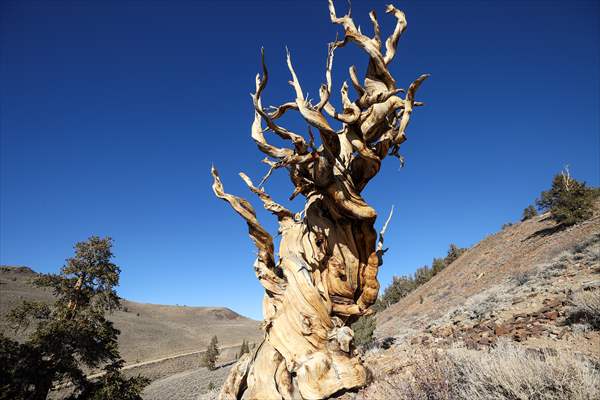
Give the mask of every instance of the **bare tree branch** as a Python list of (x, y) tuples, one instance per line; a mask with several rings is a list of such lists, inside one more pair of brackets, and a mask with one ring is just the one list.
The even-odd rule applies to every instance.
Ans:
[(353, 86), (360, 98), (364, 95), (365, 91), (365, 90), (359, 82), (357, 75), (356, 69), (357, 68), (353, 65), (349, 67), (349, 75), (350, 75)]
[(213, 190), (216, 196), (227, 202), (247, 223), (250, 235), (258, 251), (258, 256), (255, 265), (255, 270), (257, 277), (265, 289), (270, 293), (274, 295), (282, 295), (285, 290), (286, 282), (275, 273), (274, 250), (273, 241), (271, 235), (261, 226), (256, 217), (255, 211), (249, 202), (242, 198), (225, 193), (224, 189), (217, 170), (212, 166), (211, 173), (213, 177)]
[(292, 212), (278, 203), (274, 202), (270, 196), (265, 191), (254, 186), (251, 180), (247, 175), (243, 173), (239, 173), (239, 175), (244, 181), (251, 191), (257, 195), (264, 204), (264, 208), (272, 213), (277, 216), (280, 221), (288, 218), (293, 219), (294, 216)]
[(361, 33), (356, 27), (349, 13), (341, 17), (337, 17), (335, 7), (332, 0), (329, 0), (329, 6), (330, 18), (333, 23), (343, 26), (345, 33), (344, 39), (338, 43), (338, 47), (342, 47), (349, 41), (353, 41), (369, 55), (370, 59), (370, 63), (375, 70), (374, 75), (378, 76), (386, 85), (389, 90), (395, 89), (395, 81), (387, 69), (386, 64), (377, 43)]
[(307, 149), (305, 140), (302, 136), (289, 131), (286, 129), (274, 123), (270, 116), (262, 108), (260, 98), (262, 92), (266, 86), (268, 79), (268, 72), (264, 58), (264, 50), (261, 48), (261, 60), (263, 72), (262, 80), (258, 74), (257, 77), (257, 84), (256, 93), (252, 97), (255, 110), (265, 122), (271, 130), (283, 139), (291, 140), (295, 147), (297, 152), (302, 154), (306, 152)]
[(408, 125), (415, 101), (414, 98), (416, 91), (420, 86), (424, 80), (431, 76), (428, 74), (423, 74), (412, 83), (409, 87), (404, 103), (404, 107), (397, 134), (394, 139), (394, 144), (400, 144), (400, 140), (402, 140), (405, 134), (405, 130)]
[(384, 59), (385, 65), (389, 64), (395, 55), (398, 41), (401, 35), (407, 27), (407, 23), (406, 18), (404, 13), (396, 8), (391, 4), (386, 7), (386, 13), (394, 15), (397, 19), (397, 23), (394, 31), (386, 41), (386, 53)]
[(312, 109), (304, 98), (301, 86), (292, 64), (290, 52), (286, 48), (287, 54), (286, 58), (288, 67), (292, 77), (292, 81), (290, 83), (294, 89), (296, 94), (296, 103), (301, 114), (308, 123), (316, 128), (320, 131), (331, 133), (335, 132), (334, 131), (325, 118), (320, 112)]
[(378, 48), (381, 46), (381, 35), (379, 23), (378, 23), (376, 14), (375, 10), (371, 10), (369, 14), (369, 16), (372, 22), (374, 30), (374, 35), (373, 39), (372, 39)]
[(379, 237), (376, 250), (380, 258), (386, 250), (383, 249), (384, 240), (384, 236), (388, 226), (390, 222), (393, 215), (394, 210), (394, 206), (392, 205), (390, 212), (379, 234)]

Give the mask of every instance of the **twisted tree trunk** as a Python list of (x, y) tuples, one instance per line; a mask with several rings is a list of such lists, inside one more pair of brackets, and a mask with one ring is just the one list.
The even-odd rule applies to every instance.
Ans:
[[(261, 95), (267, 83), (267, 69), (262, 55), (263, 76), (256, 76), (256, 93), (252, 95), (255, 112), (252, 135), (260, 150), (269, 156), (263, 161), (271, 167), (257, 188), (245, 174), (240, 174), (250, 189), (278, 219), (281, 238), (278, 261), (276, 263), (272, 237), (259, 223), (251, 205), (244, 199), (225, 193), (217, 171), (213, 168), (213, 190), (218, 197), (228, 202), (247, 222), (250, 234), (259, 252), (254, 266), (257, 277), (265, 289), (263, 305), (265, 340), (252, 354), (245, 354), (233, 368), (220, 394), (220, 399), (323, 399), (337, 392), (364, 386), (367, 382), (367, 374), (352, 344), (353, 333), (349, 325), (361, 316), (370, 314), (378, 293), (377, 270), (382, 263), (384, 234), (389, 217), (378, 238), (373, 225), (377, 215), (360, 194), (370, 179), (376, 175), (383, 159), (390, 154), (402, 159), (398, 152), (400, 144), (406, 140), (405, 131), (414, 106), (423, 105), (414, 100), (415, 91), (428, 75), (422, 75), (410, 85), (403, 99), (397, 95), (404, 91), (398, 88), (387, 67), (393, 58), (398, 40), (406, 26), (405, 14), (391, 5), (385, 10), (397, 19), (395, 30), (385, 42), (386, 52), (382, 53), (379, 27), (374, 10), (369, 14), (374, 27), (374, 38), (367, 37), (356, 28), (350, 13), (338, 18), (332, 0), (329, 5), (331, 21), (344, 27), (346, 37), (329, 45), (325, 81), (320, 90), (320, 102), (315, 105), (305, 99), (288, 52), (287, 62), (296, 99), (267, 111), (261, 106)], [(341, 89), (343, 110), (340, 114), (329, 102), (334, 51), (353, 41), (369, 55), (369, 64), (363, 85), (359, 81), (353, 65), (348, 72), (359, 99), (350, 101), (346, 82)], [(295, 188), (291, 200), (301, 193), (306, 199), (304, 209), (296, 214), (272, 200), (262, 187), (273, 170), (286, 167)], [(299, 112), (309, 126), (309, 140), (278, 125), (275, 121), (290, 109)], [(264, 131), (270, 131), (291, 142), (293, 148), (276, 147), (266, 141)], [(334, 131), (325, 115), (341, 123), (341, 130)], [(321, 144), (316, 147), (311, 128), (318, 130)]]

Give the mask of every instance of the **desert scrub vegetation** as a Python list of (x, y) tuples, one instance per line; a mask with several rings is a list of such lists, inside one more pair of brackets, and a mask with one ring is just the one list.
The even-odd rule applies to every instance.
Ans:
[(373, 334), (376, 327), (376, 321), (373, 315), (369, 316), (361, 316), (356, 322), (351, 325), (351, 327), (354, 332), (354, 339), (353, 341), (356, 346), (368, 346), (374, 341)]
[(396, 303), (406, 296), (418, 287), (424, 284), (443, 270), (468, 250), (466, 248), (462, 248), (454, 244), (450, 244), (446, 256), (442, 258), (433, 258), (431, 268), (427, 265), (418, 268), (413, 275), (394, 276), (390, 285), (384, 289), (383, 293), (378, 299), (373, 308), (377, 311), (382, 311), (391, 305)]
[(452, 348), (448, 350), (423, 350), (415, 355), (414, 364), (407, 376), (398, 374), (378, 380), (369, 393), (368, 399), (455, 400), (518, 400), (522, 399), (549, 400), (588, 400), (597, 399), (600, 392), (600, 383), (599, 364), (571, 352), (555, 352), (529, 349), (506, 340), (500, 340), (496, 346), (487, 351), (470, 350), (462, 347)]
[(571, 323), (583, 323), (588, 325), (593, 329), (600, 330), (600, 289), (583, 290), (575, 293), (571, 297), (572, 306), (568, 316), (567, 321)]

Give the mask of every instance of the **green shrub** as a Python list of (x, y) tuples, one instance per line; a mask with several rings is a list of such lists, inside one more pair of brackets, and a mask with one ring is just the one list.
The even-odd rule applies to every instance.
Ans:
[(536, 208), (532, 205), (530, 205), (524, 209), (522, 215), (521, 221), (525, 221), (530, 219), (538, 215)]
[(454, 261), (459, 258), (462, 254), (466, 252), (468, 250), (465, 248), (461, 248), (454, 244), (450, 244), (449, 249), (445, 258), (445, 261), (446, 265), (449, 265)]
[(427, 282), (428, 281), (433, 277), (433, 272), (431, 268), (428, 267), (430, 266), (425, 265), (425, 266), (418, 268), (415, 273), (415, 277), (414, 279), (416, 286), (420, 286)]
[(447, 266), (446, 262), (444, 258), (434, 258), (432, 262), (432, 275), (436, 275), (440, 272)]
[(354, 332), (354, 344), (357, 346), (365, 346), (370, 344), (374, 341), (373, 334), (376, 327), (376, 321), (373, 315), (368, 316), (361, 316), (356, 322), (351, 325), (351, 327)]
[(552, 187), (548, 190), (542, 192), (540, 198), (535, 202), (541, 211), (549, 211), (552, 219), (558, 224), (564, 226), (571, 226), (590, 218), (593, 214), (594, 200), (598, 195), (598, 191), (591, 188), (587, 187), (585, 182), (580, 182), (570, 177), (568, 170), (554, 176), (552, 183)]

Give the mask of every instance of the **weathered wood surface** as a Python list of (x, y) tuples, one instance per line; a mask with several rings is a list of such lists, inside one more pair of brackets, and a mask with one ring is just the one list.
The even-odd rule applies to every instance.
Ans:
[[(256, 76), (256, 91), (252, 96), (255, 114), (251, 135), (260, 150), (268, 156), (264, 161), (270, 168), (257, 187), (245, 174), (239, 174), (250, 189), (278, 219), (281, 241), (276, 261), (272, 236), (258, 223), (254, 209), (246, 200), (226, 193), (216, 169), (212, 169), (215, 195), (228, 202), (247, 223), (250, 235), (259, 252), (253, 268), (265, 291), (263, 306), (265, 339), (253, 353), (242, 357), (232, 370), (220, 394), (220, 399), (323, 399), (341, 391), (367, 385), (367, 374), (352, 343), (353, 333), (349, 325), (361, 316), (369, 314), (378, 294), (377, 270), (382, 263), (385, 223), (378, 242), (374, 224), (378, 213), (361, 197), (361, 192), (379, 170), (383, 159), (390, 154), (402, 160), (398, 147), (406, 140), (405, 132), (414, 107), (423, 105), (415, 100), (415, 92), (428, 75), (419, 76), (406, 90), (399, 89), (388, 68), (396, 53), (396, 46), (407, 25), (404, 13), (390, 4), (385, 11), (396, 19), (396, 25), (383, 50), (378, 21), (374, 10), (369, 14), (374, 30), (374, 37), (368, 37), (357, 29), (349, 13), (339, 17), (331, 0), (329, 7), (331, 22), (344, 28), (344, 38), (329, 44), (324, 83), (321, 87), (319, 103), (313, 104), (306, 98), (288, 52), (287, 59), (295, 99), (280, 106), (264, 109), (260, 100), (269, 76), (262, 52), (262, 74)], [(341, 86), (342, 111), (336, 109), (329, 101), (332, 87), (331, 71), (335, 51), (351, 42), (362, 48), (369, 57), (367, 72), (361, 85), (354, 65), (349, 70), (350, 79), (358, 97), (351, 102), (346, 81)], [(294, 187), (291, 199), (300, 194), (306, 199), (302, 212), (294, 213), (275, 201), (264, 191), (263, 186), (273, 171), (280, 168), (286, 168)], [(277, 121), (285, 112), (299, 112), (309, 127), (308, 139), (279, 125)], [(266, 141), (265, 132), (270, 132), (289, 142), (291, 147), (277, 147)], [(321, 144), (317, 146), (312, 130), (318, 132)], [(330, 121), (342, 125), (338, 130), (331, 127)]]

